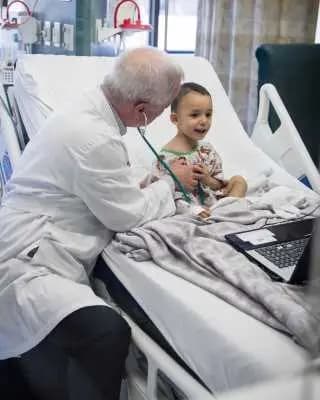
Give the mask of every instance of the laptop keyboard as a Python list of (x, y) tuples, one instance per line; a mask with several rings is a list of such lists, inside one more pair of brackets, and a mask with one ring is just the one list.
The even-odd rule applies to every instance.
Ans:
[(305, 238), (296, 240), (284, 243), (272, 245), (265, 247), (256, 248), (255, 251), (263, 256), (278, 267), (281, 268), (291, 267), (296, 265), (301, 256), (309, 238)]

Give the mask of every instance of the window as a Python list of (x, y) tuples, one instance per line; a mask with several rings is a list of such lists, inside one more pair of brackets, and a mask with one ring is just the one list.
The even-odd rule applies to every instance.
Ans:
[(194, 53), (196, 41), (197, 17), (198, 0), (187, 1), (183, 0), (160, 0), (158, 27), (158, 41), (157, 43), (158, 47), (171, 53)]
[[(149, 33), (145, 32), (130, 33), (125, 35), (125, 47), (130, 48), (149, 44), (157, 47), (170, 53), (193, 53), (195, 49), (196, 37), (198, 0), (136, 0), (140, 10), (142, 24), (153, 24), (153, 31)], [(120, 7), (120, 11), (117, 18), (121, 21), (129, 16), (136, 18), (135, 5), (129, 1)], [(109, 26), (113, 26), (113, 14), (116, 6), (120, 0), (109, 0), (107, 9), (108, 21)]]

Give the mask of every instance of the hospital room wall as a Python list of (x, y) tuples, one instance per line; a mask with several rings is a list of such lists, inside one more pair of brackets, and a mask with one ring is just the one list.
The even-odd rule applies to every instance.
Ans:
[[(71, 24), (74, 28), (74, 50), (70, 51), (66, 50), (62, 47), (48, 46), (41, 43), (34, 44), (32, 48), (33, 53), (53, 54), (84, 55), (91, 55), (91, 45), (95, 40), (95, 22), (97, 18), (105, 18), (106, 14), (106, 8), (107, 0), (72, 0), (68, 1), (58, 0), (40, 0), (36, 6), (35, 15), (38, 20), (43, 21), (58, 22), (61, 24)], [(31, 8), (35, 0), (26, 0), (26, 2)]]
[[(93, 45), (96, 41), (96, 20), (101, 18), (102, 22), (106, 17), (107, 4), (108, 0), (97, 0), (93, 1), (89, 0), (77, 0), (76, 13), (76, 54), (79, 55), (89, 56), (90, 55), (97, 55), (92, 51)], [(99, 51), (100, 45), (95, 45), (94, 47), (97, 54), (102, 53), (104, 51)]]
[[(71, 24), (75, 27), (76, 21), (76, 1), (74, 0), (69, 1), (47, 0), (40, 0), (38, 3), (34, 14), (36, 18), (42, 22), (44, 21), (57, 22), (62, 23)], [(60, 47), (48, 46), (41, 43), (37, 43), (32, 46), (32, 53), (57, 54), (74, 54), (74, 52), (67, 51)], [(33, 5), (35, 0), (27, 0), (25, 1), (31, 8)], [(43, 27), (41, 24), (41, 30)]]

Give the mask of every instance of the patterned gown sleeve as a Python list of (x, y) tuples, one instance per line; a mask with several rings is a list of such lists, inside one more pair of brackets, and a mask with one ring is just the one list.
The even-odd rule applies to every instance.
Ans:
[(222, 166), (222, 160), (218, 153), (214, 148), (209, 142), (205, 142), (200, 145), (199, 150), (199, 156), (201, 160), (202, 163), (209, 169), (210, 173), (211, 176), (216, 179), (223, 181), (224, 179), (223, 171)]

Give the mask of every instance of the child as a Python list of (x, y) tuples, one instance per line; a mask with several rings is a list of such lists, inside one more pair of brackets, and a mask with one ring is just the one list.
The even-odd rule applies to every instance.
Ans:
[[(209, 207), (213, 205), (217, 199), (225, 196), (244, 197), (247, 189), (247, 184), (243, 177), (239, 176), (234, 176), (228, 181), (224, 180), (222, 166), (221, 158), (210, 143), (202, 141), (205, 137), (211, 126), (212, 114), (212, 101), (210, 93), (202, 86), (191, 82), (183, 84), (178, 95), (173, 102), (171, 106), (171, 122), (177, 126), (177, 133), (175, 137), (164, 146), (160, 153), (161, 158), (169, 165), (177, 159), (183, 159), (185, 162), (200, 166), (202, 170), (202, 176), (199, 180), (197, 188), (193, 193), (189, 193), (191, 204), (188, 203), (181, 192), (176, 191), (175, 199), (178, 213), (190, 212), (203, 218), (210, 217), (210, 212)], [(158, 177), (168, 172), (158, 161), (154, 166), (154, 175)]]

